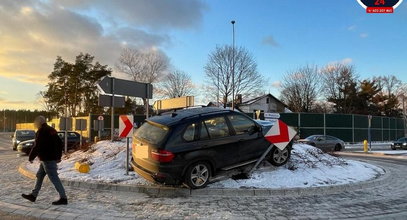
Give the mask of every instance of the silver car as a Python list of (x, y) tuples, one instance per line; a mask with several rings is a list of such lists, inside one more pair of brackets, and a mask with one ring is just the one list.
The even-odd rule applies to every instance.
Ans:
[(343, 141), (338, 138), (332, 136), (326, 135), (314, 135), (307, 137), (308, 138), (298, 140), (299, 143), (304, 143), (319, 148), (324, 151), (340, 151), (344, 149), (345, 145), (344, 141)]

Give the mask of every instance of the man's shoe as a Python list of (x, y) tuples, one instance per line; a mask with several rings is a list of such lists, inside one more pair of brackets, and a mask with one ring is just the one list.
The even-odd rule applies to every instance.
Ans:
[(52, 205), (67, 205), (68, 203), (67, 199), (65, 198), (61, 198), (57, 201), (52, 202)]
[(31, 194), (22, 194), (21, 196), (26, 199), (32, 202), (35, 202), (36, 198), (36, 197)]

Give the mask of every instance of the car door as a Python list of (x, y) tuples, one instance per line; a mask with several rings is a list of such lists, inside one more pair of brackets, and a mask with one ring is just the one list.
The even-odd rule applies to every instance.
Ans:
[(329, 151), (333, 151), (335, 147), (338, 142), (338, 141), (339, 140), (334, 137), (330, 136), (326, 136), (326, 140), (327, 150)]
[(259, 158), (264, 152), (270, 144), (264, 137), (261, 132), (261, 130), (255, 122), (248, 118), (242, 115), (238, 114), (229, 114), (227, 118), (231, 126), (233, 133), (235, 137), (238, 142), (240, 161), (241, 162)]
[(210, 151), (204, 153), (209, 153), (215, 161), (217, 168), (220, 168), (232, 165), (239, 161), (239, 156), (238, 145), (235, 137), (230, 134), (232, 134), (229, 127), (225, 117), (223, 116), (208, 117), (203, 119), (200, 125), (199, 130), (199, 141), (196, 142), (201, 149)]
[(316, 147), (321, 148), (319, 149), (326, 150), (327, 148), (326, 144), (326, 140), (325, 136), (320, 135), (322, 136), (317, 136), (315, 139), (315, 143)]

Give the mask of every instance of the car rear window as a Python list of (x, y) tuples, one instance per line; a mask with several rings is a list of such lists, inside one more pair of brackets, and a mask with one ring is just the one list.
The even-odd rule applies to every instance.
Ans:
[(196, 130), (197, 125), (194, 123), (195, 124), (191, 124), (188, 126), (187, 127), (183, 135), (183, 139), (186, 141), (192, 141), (194, 140), (196, 135), (196, 132), (197, 128)]
[(16, 132), (16, 136), (35, 136), (35, 132), (31, 130), (20, 130)]
[(135, 137), (146, 141), (152, 144), (159, 144), (164, 138), (168, 132), (168, 127), (157, 125), (150, 122), (145, 122), (141, 127), (137, 129), (135, 133)]

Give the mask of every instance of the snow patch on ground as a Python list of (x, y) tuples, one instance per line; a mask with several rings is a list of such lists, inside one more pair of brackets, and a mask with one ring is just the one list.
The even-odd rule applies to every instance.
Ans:
[[(58, 171), (61, 179), (65, 179), (89, 182), (117, 183), (126, 184), (151, 185), (151, 183), (136, 174), (135, 172), (129, 171), (129, 175), (125, 175), (126, 155), (126, 142), (120, 142), (101, 141), (93, 145), (87, 152), (77, 151), (63, 158), (62, 162), (58, 164)], [(91, 167), (90, 172), (86, 174), (80, 173), (74, 169), (74, 164), (78, 161), (90, 163)], [(34, 172), (38, 169), (39, 161), (37, 160), (32, 164), (28, 164), (28, 169)], [(131, 151), (131, 145), (130, 147), (130, 153)]]
[(253, 173), (250, 179), (235, 180), (229, 179), (215, 183), (209, 186), (213, 188), (276, 188), (309, 187), (345, 184), (368, 180), (374, 178), (379, 175), (384, 173), (383, 169), (366, 163), (351, 160), (347, 160), (324, 153), (319, 149), (305, 144), (295, 144), (292, 151), (291, 160), (284, 166), (276, 168), (277, 167), (264, 166)]
[[(264, 162), (260, 169), (253, 173), (250, 179), (240, 180), (229, 179), (208, 185), (212, 188), (282, 188), (322, 186), (344, 184), (369, 180), (385, 172), (380, 168), (366, 163), (338, 158), (322, 152), (320, 149), (304, 144), (294, 144), (291, 159), (287, 164), (282, 167), (276, 167)], [(59, 168), (59, 175), (63, 179), (90, 182), (113, 183), (139, 185), (154, 185), (130, 170), (129, 175), (125, 175), (126, 146), (126, 142), (119, 142), (101, 141), (94, 145), (87, 152), (78, 151), (71, 154), (58, 164)], [(74, 169), (74, 163), (78, 161), (87, 162), (92, 166), (90, 172), (86, 174), (80, 173)], [(40, 162), (36, 160), (33, 164), (28, 164), (27, 168), (36, 173)]]

